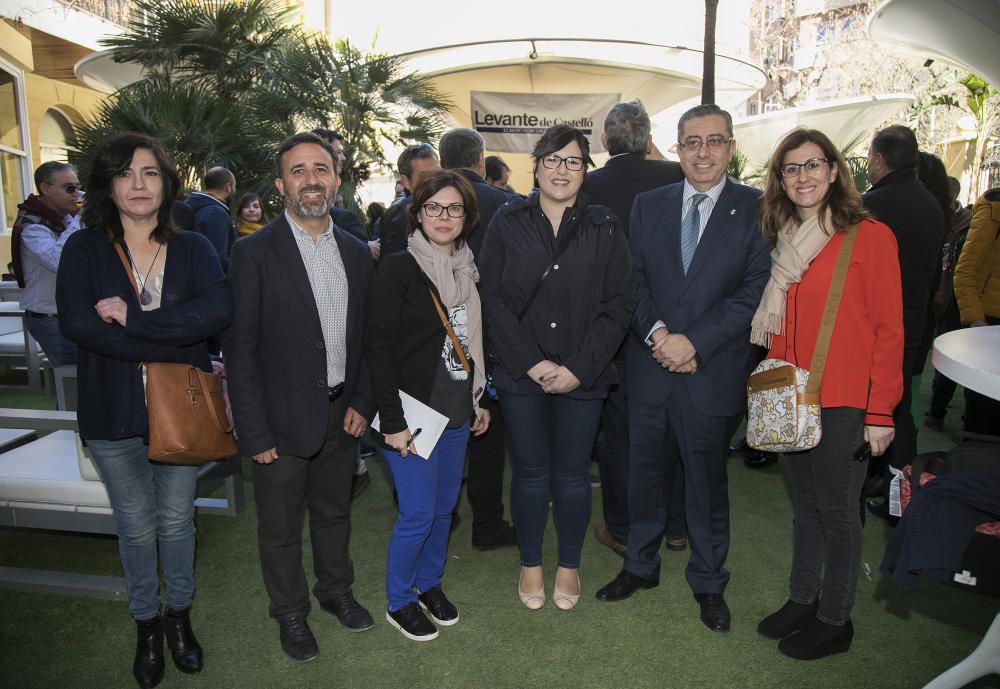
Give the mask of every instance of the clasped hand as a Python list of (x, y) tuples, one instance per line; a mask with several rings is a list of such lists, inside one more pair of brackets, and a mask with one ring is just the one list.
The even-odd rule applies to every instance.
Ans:
[(696, 350), (687, 337), (679, 333), (671, 333), (665, 328), (659, 328), (652, 333), (651, 338), (653, 344), (651, 353), (655, 361), (671, 372), (693, 374), (697, 369)]
[(101, 319), (106, 323), (116, 322), (123, 327), (126, 325), (127, 317), (127, 306), (123, 300), (116, 296), (99, 300), (94, 307)]
[(543, 360), (534, 366), (527, 372), (529, 377), (541, 387), (543, 391), (549, 394), (566, 394), (578, 388), (581, 384), (579, 379), (568, 369), (564, 366), (560, 366), (549, 360)]

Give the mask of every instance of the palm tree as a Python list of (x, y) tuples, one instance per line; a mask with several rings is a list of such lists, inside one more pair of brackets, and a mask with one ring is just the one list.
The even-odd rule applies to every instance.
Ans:
[(270, 0), (136, 0), (134, 18), (125, 34), (104, 41), (115, 51), (115, 61), (140, 63), (149, 77), (120, 90), (101, 106), (96, 116), (77, 129), (81, 151), (74, 159), (85, 170), (91, 153), (112, 133), (133, 129), (158, 137), (175, 157), (185, 181), (192, 186), (212, 164), (232, 168), (242, 189), (255, 191), (274, 208), (273, 163), (277, 147), (287, 135), (319, 126), (337, 128), (348, 139), (345, 199), (353, 197), (356, 184), (367, 179), (371, 164), (386, 164), (383, 141), (437, 140), (448, 104), (424, 78), (406, 73), (399, 57), (362, 52), (347, 41), (332, 43), (320, 35), (308, 34), (291, 24), (289, 11), (276, 8)]

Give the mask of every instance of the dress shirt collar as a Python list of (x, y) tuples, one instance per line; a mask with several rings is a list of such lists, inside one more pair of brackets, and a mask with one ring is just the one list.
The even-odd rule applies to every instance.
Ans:
[(705, 193), (709, 198), (713, 206), (718, 200), (726, 183), (727, 179), (724, 175), (720, 182), (705, 192), (699, 192), (693, 188), (688, 180), (685, 178), (683, 185), (682, 204), (686, 204), (696, 193)]
[[(293, 220), (292, 216), (285, 210), (283, 212), (288, 223), (295, 237), (308, 239), (312, 243), (313, 241), (312, 236)], [(318, 237), (317, 244), (319, 239), (330, 239), (333, 235), (333, 228), (334, 224), (331, 217), (327, 215), (328, 224), (327, 229)]]

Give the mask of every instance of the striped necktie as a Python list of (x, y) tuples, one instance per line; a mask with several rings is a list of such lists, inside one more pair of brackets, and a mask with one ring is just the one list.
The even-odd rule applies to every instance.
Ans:
[(682, 222), (681, 231), (681, 254), (683, 269), (686, 276), (698, 242), (701, 222), (699, 207), (700, 203), (708, 196), (703, 193), (697, 193), (692, 196), (692, 205)]

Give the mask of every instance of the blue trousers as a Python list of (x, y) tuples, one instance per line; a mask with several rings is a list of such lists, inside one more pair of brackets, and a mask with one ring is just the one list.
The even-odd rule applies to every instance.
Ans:
[(131, 615), (138, 620), (149, 620), (160, 613), (158, 562), (162, 567), (167, 607), (179, 610), (190, 606), (194, 592), (193, 568), (195, 548), (194, 504), (198, 467), (151, 463), (148, 459), (148, 448), (139, 436), (118, 440), (88, 440), (87, 445), (107, 489), (115, 520)]
[(446, 429), (428, 458), (423, 458), (411, 453), (405, 459), (398, 452), (382, 449), (382, 455), (391, 472), (398, 497), (399, 512), (388, 547), (386, 585), (389, 611), (395, 611), (417, 600), (416, 590), (423, 592), (440, 585), (445, 566), (453, 510), (459, 496), (469, 434), (469, 423), (455, 429)]
[(550, 492), (552, 501), (558, 546), (558, 566), (566, 568), (579, 568), (583, 541), (591, 511), (590, 459), (604, 402), (603, 399), (573, 399), (563, 395), (519, 394), (502, 393), (499, 401), (507, 426), (512, 465), (511, 494), (512, 515), (517, 532), (522, 566), (541, 566), (543, 534), (548, 518)]

